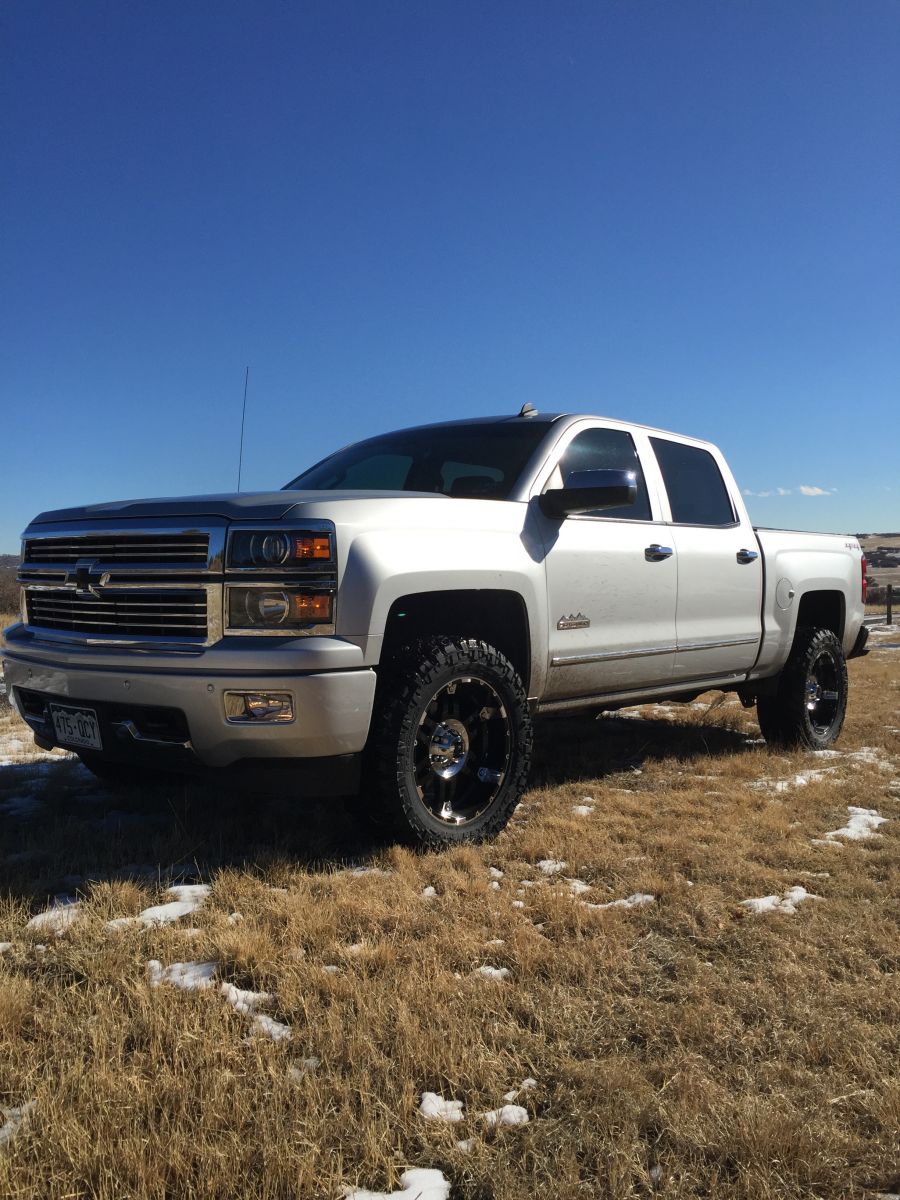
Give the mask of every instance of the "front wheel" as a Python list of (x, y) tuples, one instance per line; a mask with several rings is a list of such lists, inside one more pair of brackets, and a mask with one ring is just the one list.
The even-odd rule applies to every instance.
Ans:
[(774, 745), (805, 748), (817, 750), (826, 748), (836, 741), (844, 722), (848, 697), (848, 677), (846, 663), (839, 639), (829, 630), (818, 628), (801, 628), (797, 632), (791, 652), (774, 697), (760, 697), (757, 706), (757, 714), (761, 730), (767, 742)]
[(524, 687), (512, 664), (497, 650), (481, 640), (432, 637), (405, 648), (382, 672), (369, 746), (376, 806), (419, 843), (434, 848), (492, 838), (506, 825), (524, 790), (531, 757), (532, 727)]

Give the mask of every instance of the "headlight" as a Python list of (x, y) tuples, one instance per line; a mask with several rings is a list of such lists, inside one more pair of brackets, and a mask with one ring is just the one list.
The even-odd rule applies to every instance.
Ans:
[(293, 631), (305, 630), (312, 626), (330, 626), (333, 620), (333, 592), (329, 591), (286, 587), (253, 587), (227, 586), (228, 626), (232, 629), (252, 630), (257, 629)]
[(312, 565), (326, 566), (334, 561), (333, 535), (322, 529), (254, 530), (232, 529), (230, 536), (227, 566), (239, 569), (257, 568), (261, 569), (290, 568), (302, 568)]

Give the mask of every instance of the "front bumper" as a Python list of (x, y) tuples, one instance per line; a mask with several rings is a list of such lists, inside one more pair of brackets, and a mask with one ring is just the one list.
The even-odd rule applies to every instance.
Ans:
[[(43, 745), (55, 743), (54, 729), (33, 698), (44, 696), (98, 706), (104, 756), (176, 766), (223, 768), (247, 760), (303, 760), (359, 754), (368, 736), (375, 686), (375, 671), (363, 665), (360, 648), (339, 638), (271, 639), (226, 639), (200, 653), (176, 656), (92, 650), (39, 641), (17, 625), (8, 630), (2, 648), (2, 664), (8, 693)], [(226, 691), (268, 691), (290, 692), (296, 715), (291, 723), (227, 723), (223, 698)], [(160, 735), (142, 719), (148, 709), (184, 714), (182, 726), (174, 719), (170, 731)]]

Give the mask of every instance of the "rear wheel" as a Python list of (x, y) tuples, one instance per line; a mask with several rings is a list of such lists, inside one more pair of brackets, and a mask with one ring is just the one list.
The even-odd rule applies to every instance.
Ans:
[(380, 677), (369, 750), (375, 805), (400, 829), (425, 846), (437, 847), (492, 838), (506, 825), (524, 790), (531, 757), (532, 728), (524, 687), (512, 664), (497, 650), (481, 640), (432, 637), (403, 649)]
[(774, 696), (760, 698), (757, 704), (757, 714), (761, 730), (767, 742), (774, 745), (823, 749), (831, 745), (839, 736), (845, 717), (848, 695), (848, 678), (846, 665), (840, 641), (829, 629), (801, 628), (797, 632), (792, 650)]

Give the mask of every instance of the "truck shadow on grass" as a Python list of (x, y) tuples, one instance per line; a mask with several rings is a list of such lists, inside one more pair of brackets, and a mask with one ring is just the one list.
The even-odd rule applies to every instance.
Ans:
[(553, 787), (580, 780), (608, 781), (639, 769), (648, 761), (683, 761), (732, 755), (754, 748), (758, 740), (723, 724), (708, 723), (700, 724), (668, 719), (633, 719), (607, 714), (599, 718), (581, 715), (544, 717), (537, 720), (531, 782), (533, 786)]
[[(0, 891), (38, 904), (55, 895), (82, 893), (94, 881), (126, 880), (163, 885), (206, 880), (225, 868), (249, 870), (262, 876), (276, 869), (336, 870), (366, 866), (396, 840), (358, 817), (358, 807), (366, 802), (365, 792), (353, 804), (337, 798), (320, 799), (281, 793), (255, 793), (198, 780), (150, 776), (142, 785), (114, 789), (96, 779), (74, 758), (58, 758), (0, 766)], [(531, 785), (550, 788), (578, 781), (622, 783), (648, 760), (691, 760), (736, 754), (753, 744), (747, 736), (723, 725), (682, 723), (675, 721), (565, 716), (538, 720)]]

